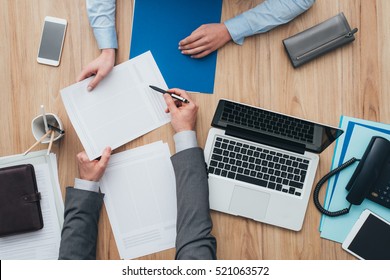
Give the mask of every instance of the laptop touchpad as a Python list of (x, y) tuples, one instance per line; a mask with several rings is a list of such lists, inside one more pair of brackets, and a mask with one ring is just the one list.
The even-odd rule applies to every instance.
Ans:
[(229, 209), (231, 212), (240, 216), (246, 217), (254, 219), (259, 220), (263, 219), (265, 217), (269, 201), (270, 194), (243, 187), (236, 185), (234, 188), (232, 197), (230, 203)]

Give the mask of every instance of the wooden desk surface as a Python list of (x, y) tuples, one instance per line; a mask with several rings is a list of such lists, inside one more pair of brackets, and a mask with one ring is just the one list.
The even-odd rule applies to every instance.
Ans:
[[(219, 51), (214, 95), (197, 95), (192, 96), (200, 106), (197, 127), (199, 143), (203, 148), (216, 104), (220, 98), (227, 98), (331, 125), (337, 126), (341, 114), (390, 124), (390, 79), (386, 76), (390, 71), (390, 18), (390, 1), (384, 0), (371, 1), (361, 0), (317, 0), (311, 9), (288, 24), (277, 28), (268, 33), (246, 39), (243, 47), (230, 43)], [(65, 125), (66, 135), (62, 140), (54, 145), (53, 152), (57, 153), (60, 184), (64, 196), (66, 186), (73, 184), (77, 171), (75, 156), (83, 148), (69, 120), (60, 97), (59, 90), (73, 83), (83, 67), (100, 54), (88, 22), (84, 1), (76, 0), (63, 1), (59, 0), (14, 1), (0, 0), (0, 97), (0, 156), (11, 155), (25, 151), (34, 141), (31, 131), (31, 121), (39, 112), (40, 104), (44, 104), (48, 112), (57, 113)], [(340, 244), (320, 238), (318, 230), (320, 215), (310, 199), (302, 232), (295, 232), (212, 211), (214, 227), (213, 232), (218, 242), (218, 259), (349, 259), (353, 258), (342, 250)], [(356, 41), (298, 69), (292, 68), (283, 48), (281, 40), (333, 16), (341, 11), (345, 14), (351, 26), (359, 28)], [(60, 67), (53, 67), (37, 64), (36, 59), (43, 21), (46, 15), (68, 19), (69, 22)], [(117, 0), (117, 26), (119, 45), (116, 64), (128, 60), (131, 30), (133, 1)], [(103, 209), (99, 226), (98, 259), (118, 259), (119, 256), (106, 211)], [(116, 150), (121, 151), (160, 140), (168, 142), (173, 153), (173, 131), (170, 125), (166, 125)], [(227, 19), (256, 5), (261, 0), (224, 0), (222, 19)], [(334, 143), (321, 156), (316, 181), (330, 169)], [(147, 256), (142, 259), (174, 259), (174, 249)], [(39, 145), (36, 149), (46, 149), (46, 145)]]

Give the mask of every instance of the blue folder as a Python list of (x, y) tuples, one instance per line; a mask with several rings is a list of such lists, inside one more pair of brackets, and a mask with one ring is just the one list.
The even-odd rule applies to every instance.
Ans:
[(217, 51), (201, 59), (193, 59), (188, 56), (182, 54), (178, 48), (179, 41), (190, 35), (196, 29), (201, 25), (208, 23), (219, 23), (221, 18), (222, 4), (222, 0), (141, 0), (137, 0), (134, 9), (133, 25), (130, 52), (130, 58), (140, 55), (146, 51), (150, 50), (169, 88), (175, 87), (195, 92), (212, 93), (214, 88), (214, 83), (217, 55)]

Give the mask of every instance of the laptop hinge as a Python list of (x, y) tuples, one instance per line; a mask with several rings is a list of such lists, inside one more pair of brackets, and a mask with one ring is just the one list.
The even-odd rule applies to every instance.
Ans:
[(243, 139), (270, 146), (297, 153), (304, 154), (305, 150), (305, 145), (301, 144), (295, 143), (291, 141), (260, 133), (237, 127), (235, 126), (227, 125), (225, 133), (227, 135)]

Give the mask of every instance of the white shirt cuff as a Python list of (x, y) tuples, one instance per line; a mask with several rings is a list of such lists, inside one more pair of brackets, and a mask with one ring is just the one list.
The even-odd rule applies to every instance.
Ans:
[(100, 182), (90, 181), (77, 178), (75, 178), (75, 181), (74, 188), (88, 191), (95, 192), (99, 192), (100, 186)]
[(188, 131), (183, 131), (175, 134), (173, 138), (174, 138), (175, 144), (176, 153), (191, 148), (198, 147), (197, 139), (196, 136), (196, 132), (192, 130), (186, 130)]

